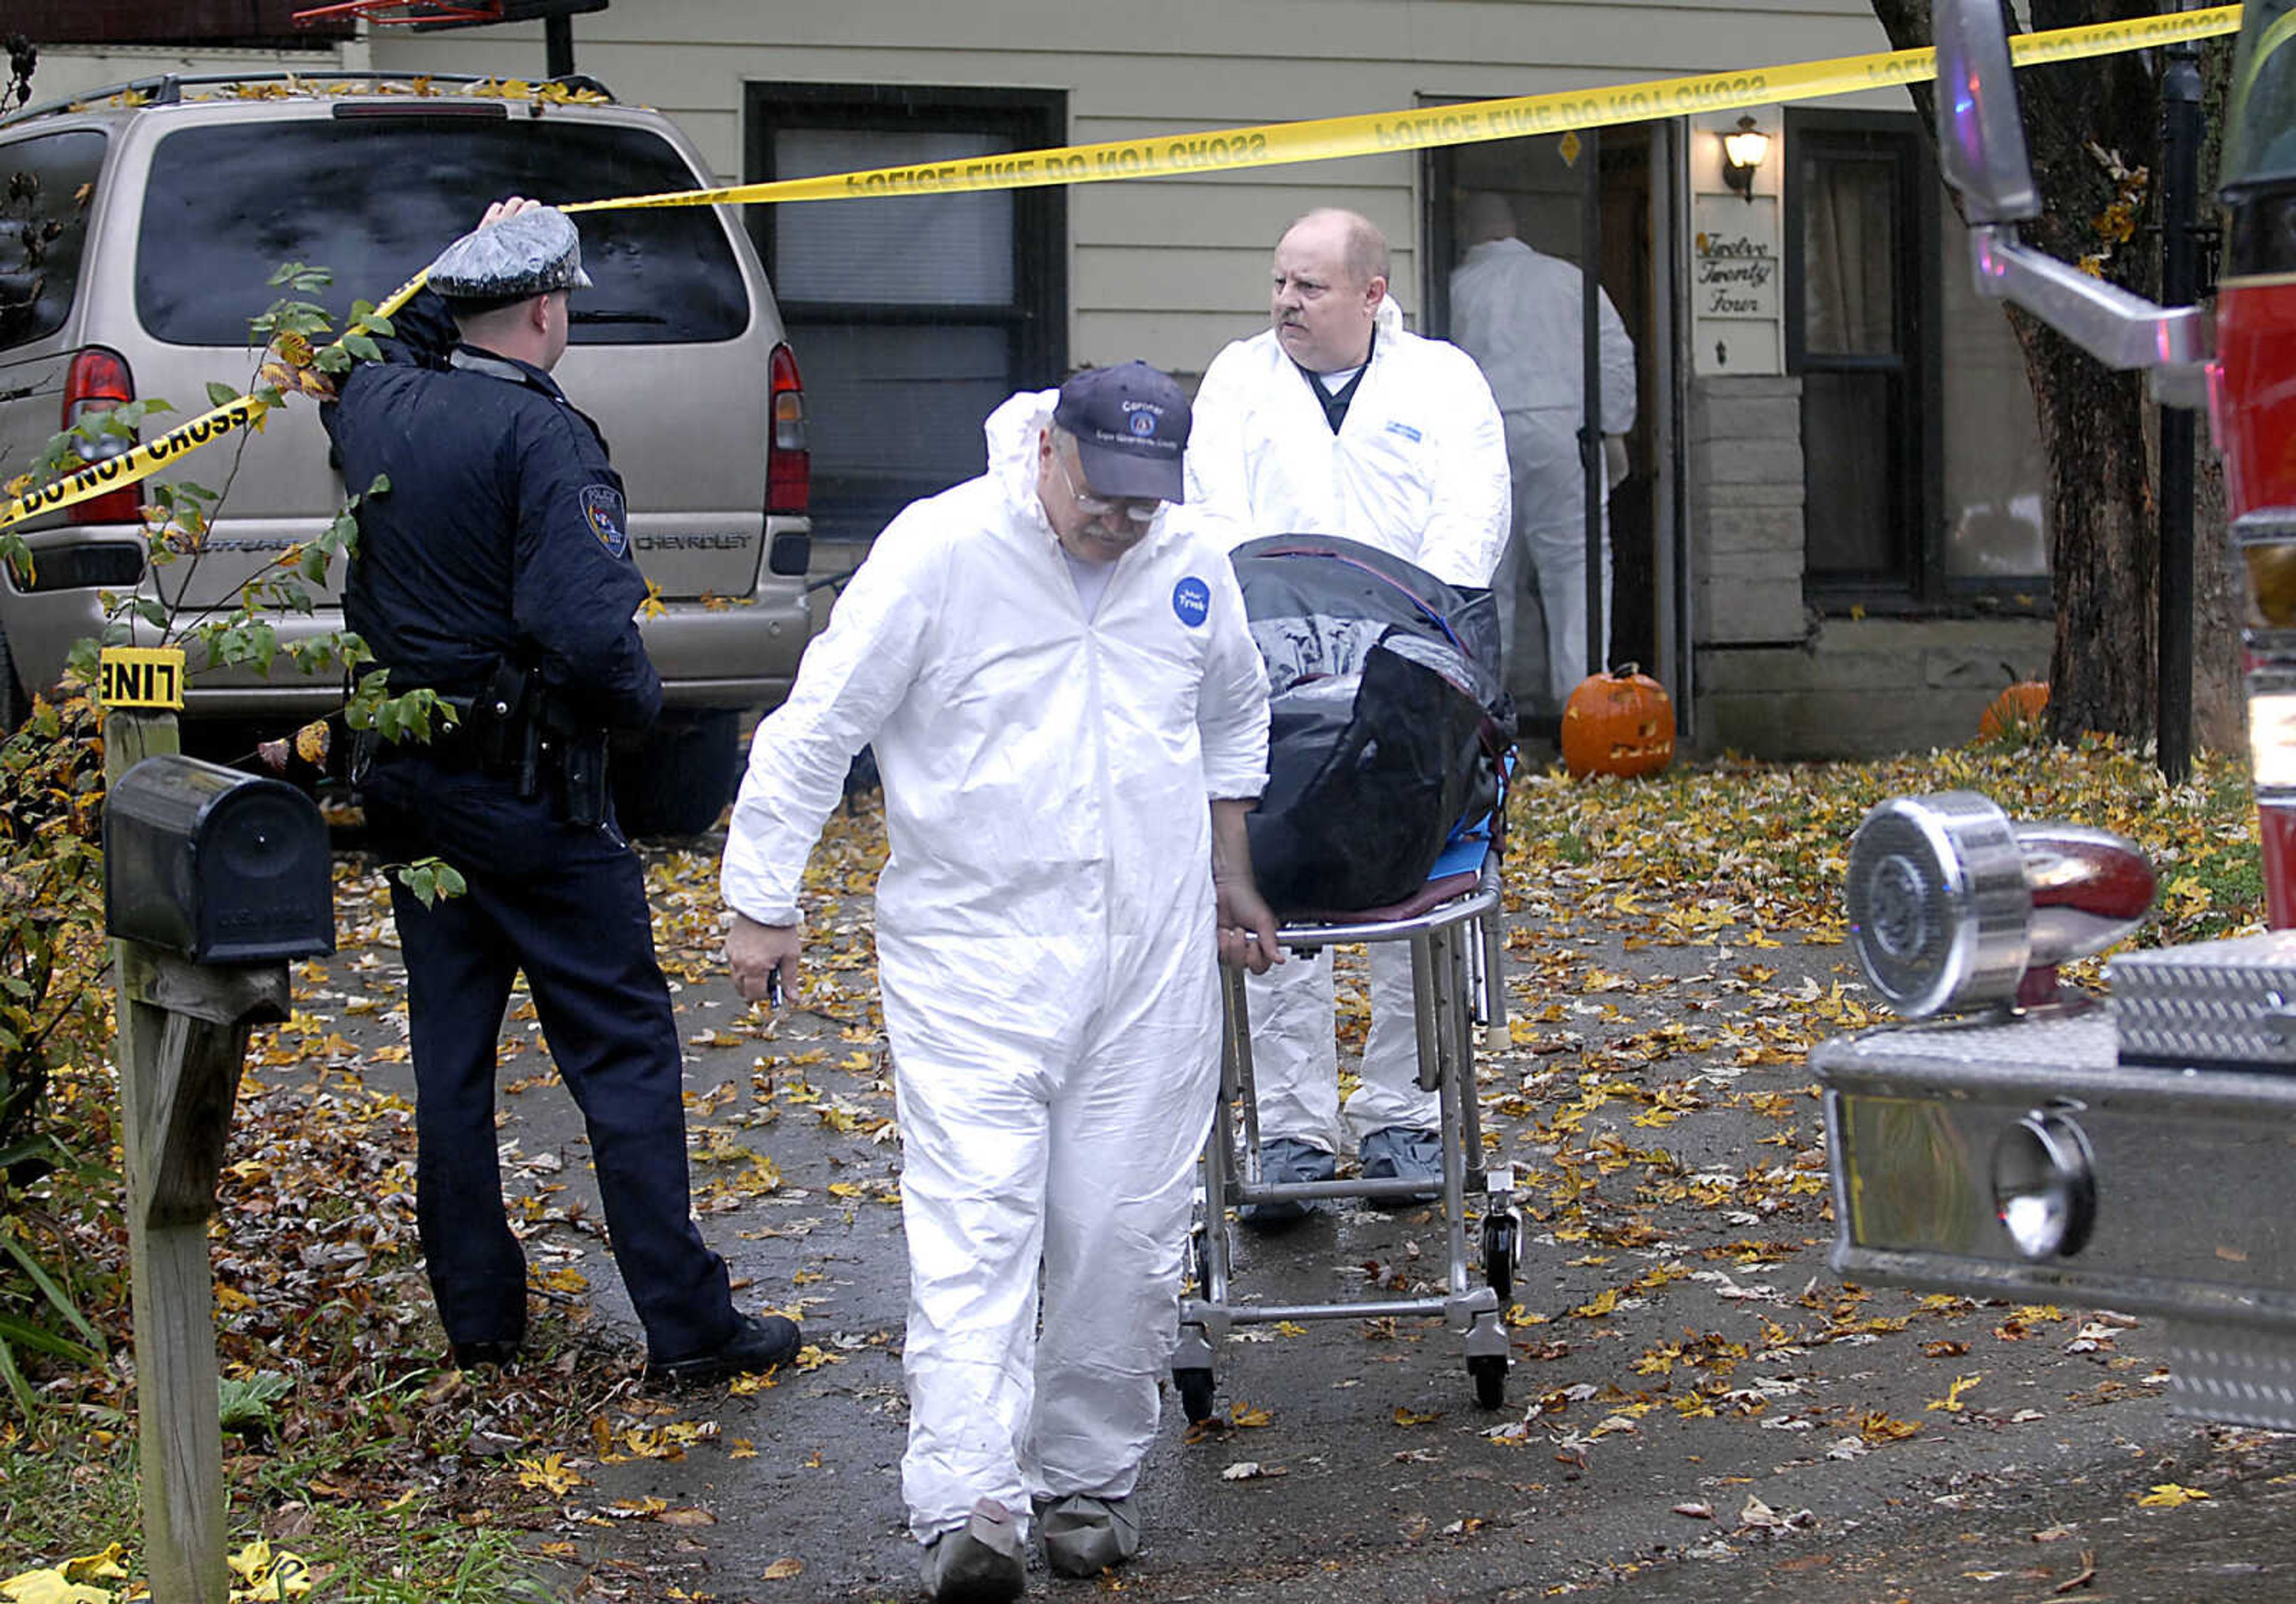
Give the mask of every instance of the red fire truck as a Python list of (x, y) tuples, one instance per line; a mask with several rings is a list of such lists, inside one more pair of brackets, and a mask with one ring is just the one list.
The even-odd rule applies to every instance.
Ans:
[(2296, 0), (2248, 0), (2227, 108), (2220, 196), (2228, 216), (2224, 275), (2211, 310), (2159, 307), (2038, 252), (2018, 239), (2017, 224), (2038, 212), (1997, 0), (1937, 0), (1940, 164), (1965, 202), (1980, 291), (2020, 304), (2114, 367), (2147, 369), (2164, 404), (2207, 405), (2226, 465), (2234, 547), (2247, 593), (2247, 692), (2270, 928), (2262, 935), (2124, 954), (2107, 961), (2109, 1002), (2058, 993), (2055, 965), (2103, 950), (2136, 928), (2153, 896), (2153, 872), (2131, 844), (2100, 831), (2013, 822), (1974, 792), (1890, 799), (1873, 810), (1852, 841), (1848, 892), (1856, 949), (1871, 981), (1907, 1024), (1824, 1043), (1810, 1060), (1824, 1089), (1838, 1231), (1833, 1266), (1859, 1281), (2125, 1310), (2166, 1322), (2173, 1406), (2208, 1418), (2296, 1430)]

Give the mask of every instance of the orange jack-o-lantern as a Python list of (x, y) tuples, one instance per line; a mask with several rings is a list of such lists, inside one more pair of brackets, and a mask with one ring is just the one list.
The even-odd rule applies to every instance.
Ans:
[(2046, 682), (2023, 681), (2007, 685), (1986, 709), (1980, 719), (1979, 734), (1982, 740), (2013, 734), (2021, 734), (2038, 730), (2049, 701), (2049, 685)]
[(1630, 664), (1621, 670), (1593, 676), (1582, 682), (1570, 695), (1561, 723), (1561, 749), (1565, 765), (1575, 778), (1595, 773), (1633, 777), (1666, 768), (1673, 754), (1674, 724), (1670, 698), (1660, 684)]

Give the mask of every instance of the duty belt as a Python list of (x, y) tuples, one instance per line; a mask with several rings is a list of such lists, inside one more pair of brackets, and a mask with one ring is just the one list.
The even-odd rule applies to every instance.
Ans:
[(441, 769), (472, 772), (511, 782), (522, 800), (539, 796), (545, 773), (559, 779), (565, 819), (580, 829), (603, 823), (606, 811), (608, 729), (603, 724), (584, 721), (541, 681), (538, 671), (500, 663), (481, 689), (468, 697), (440, 692), (440, 700), (454, 708), (458, 722), (450, 729), (439, 730), (428, 744), (373, 749), (370, 759), (390, 749), (398, 756), (421, 757)]

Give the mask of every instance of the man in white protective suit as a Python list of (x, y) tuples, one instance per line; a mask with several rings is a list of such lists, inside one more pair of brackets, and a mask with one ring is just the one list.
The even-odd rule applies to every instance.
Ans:
[[(1517, 609), (1524, 564), (1536, 585), (1545, 624), (1546, 692), (1559, 709), (1590, 668), (1587, 578), (1586, 474), (1578, 438), (1584, 417), (1583, 281), (1578, 266), (1540, 253), (1516, 236), (1517, 222), (1504, 195), (1475, 191), (1464, 202), (1463, 223), (1470, 247), (1449, 281), (1453, 336), (1478, 362), (1501, 409), (1513, 487), (1513, 535), (1495, 578), (1503, 646), (1512, 680), (1518, 640)], [(1635, 347), (1607, 293), (1598, 291), (1600, 411), (1604, 454), (1602, 570), (1603, 614), (1592, 621), (1594, 651), (1603, 651), (1611, 594), (1611, 553), (1607, 520), (1608, 492), (1626, 477), (1625, 433), (1633, 427), (1636, 406)]]
[[(1499, 413), (1474, 362), (1454, 346), (1406, 332), (1388, 287), (1389, 249), (1378, 227), (1353, 212), (1322, 209), (1301, 217), (1283, 233), (1274, 254), (1270, 330), (1226, 346), (1209, 366), (1199, 389), (1187, 460), (1187, 515), (1229, 548), (1261, 536), (1318, 532), (1358, 541), (1405, 558), (1453, 585), (1487, 586), (1508, 531), (1509, 478)], [(1341, 1136), (1332, 961), (1327, 952), (1247, 983), (1264, 1180), (1291, 1183), (1332, 1179)], [(1407, 943), (1389, 942), (1370, 948), (1372, 1021), (1357, 1089), (1345, 1109), (1366, 1177), (1426, 1178), (1431, 1189), (1441, 1177), (1439, 1096), (1419, 1087)], [(1287, 1201), (1247, 1207), (1245, 1220), (1261, 1227), (1299, 1219), (1312, 1206)]]
[(856, 751), (871, 743), (884, 784), (890, 855), (878, 887), (876, 936), (883, 1005), (896, 1070), (911, 1294), (904, 1356), (912, 1417), (902, 1489), (936, 1600), (1009, 1600), (1021, 1592), (1031, 1507), (1054, 1570), (1088, 1577), (1136, 1554), (1139, 1533), (1128, 1498), (1159, 1420), (1159, 1381), (1170, 1359), (1196, 1164), (1217, 1096), (1221, 1012), (1216, 960), (1261, 970), (1278, 961), (1274, 919), (1250, 877), (1244, 818), (1267, 780), (1267, 683), (1226, 553), (1165, 510), (1181, 498), (1189, 405), (1168, 375), (1137, 362), (1080, 373), (1058, 390), (1015, 395), (988, 419), (988, 472), (905, 510), (881, 535), (803, 662), (790, 700), (758, 727), (724, 855), (729, 965), (744, 997), (797, 980), (800, 874)]

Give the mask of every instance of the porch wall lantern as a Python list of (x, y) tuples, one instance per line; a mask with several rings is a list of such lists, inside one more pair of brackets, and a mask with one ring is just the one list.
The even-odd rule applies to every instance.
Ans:
[(1727, 186), (1751, 203), (1754, 197), (1753, 184), (1755, 172), (1766, 160), (1769, 151), (1770, 136), (1759, 129), (1751, 115), (1741, 115), (1735, 130), (1722, 136), (1724, 156), (1723, 176)]

